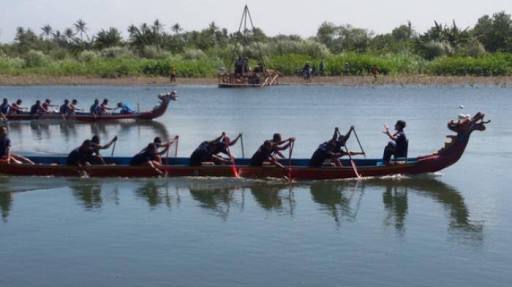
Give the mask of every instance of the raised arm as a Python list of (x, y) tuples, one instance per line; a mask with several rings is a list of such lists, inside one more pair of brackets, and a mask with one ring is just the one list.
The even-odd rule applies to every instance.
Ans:
[(234, 140), (230, 142), (230, 146), (231, 146), (235, 145), (240, 138), (241, 138), (242, 134), (243, 133), (239, 133), (239, 134)]
[(384, 126), (384, 130), (383, 133), (387, 135), (391, 140), (396, 141), (396, 136), (389, 131), (389, 127), (385, 124)]

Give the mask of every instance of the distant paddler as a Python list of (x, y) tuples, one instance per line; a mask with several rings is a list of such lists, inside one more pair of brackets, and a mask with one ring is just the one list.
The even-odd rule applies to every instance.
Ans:
[(51, 100), (49, 99), (45, 99), (45, 100), (41, 105), (41, 111), (44, 113), (49, 113), (54, 112), (53, 108), (56, 107), (58, 107), (58, 105), (55, 105), (51, 104)]
[(4, 98), (2, 104), (0, 106), (0, 113), (3, 115), (7, 115), (9, 112), (10, 106), (8, 102), (8, 99), (6, 98)]
[(346, 145), (346, 143), (354, 129), (352, 125), (349, 130), (345, 135), (341, 135), (338, 127), (335, 128), (334, 133), (331, 139), (321, 144), (314, 153), (311, 158), (309, 164), (310, 167), (321, 167), (325, 162), (329, 160), (337, 166), (340, 167), (342, 166), (339, 158), (340, 158), (346, 155), (361, 155), (365, 153), (359, 152), (344, 151), (343, 149)]
[(264, 162), (270, 162), (276, 165), (285, 168), (282, 164), (278, 162), (278, 157), (282, 159), (285, 158), (281, 151), (288, 149), (292, 144), (295, 140), (295, 138), (291, 137), (283, 141), (279, 133), (274, 133), (272, 140), (265, 140), (264, 142), (255, 153), (250, 160), (250, 166), (262, 166)]
[[(241, 135), (240, 133), (234, 140), (230, 140), (228, 136), (227, 138), (225, 131), (220, 136), (212, 140), (202, 142), (194, 151), (191, 155), (190, 160), (190, 166), (199, 166), (205, 164), (228, 164), (232, 162), (234, 158), (229, 149), (229, 147), (234, 145), (240, 139)], [(229, 158), (224, 158), (221, 154), (225, 155)]]
[(26, 107), (22, 106), (22, 101), (23, 100), (19, 99), (17, 101), (11, 104), (9, 111), (10, 114), (18, 114), (22, 113), (22, 111), (27, 109)]
[(6, 127), (1, 125), (0, 130), (0, 160), (5, 161), (9, 164), (34, 164), (32, 161), (24, 157), (10, 152), (11, 144), (11, 142), (8, 136), (8, 132)]

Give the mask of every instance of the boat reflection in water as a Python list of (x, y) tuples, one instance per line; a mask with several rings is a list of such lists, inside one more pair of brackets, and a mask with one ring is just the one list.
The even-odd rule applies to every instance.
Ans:
[(171, 137), (165, 125), (157, 121), (139, 120), (141, 121), (126, 121), (87, 123), (45, 120), (46, 121), (31, 121), (9, 122), (8, 125), (10, 138), (15, 144), (14, 146), (15, 150), (26, 154), (37, 153), (61, 153), (65, 149), (72, 149), (81, 143), (85, 138), (89, 138), (93, 135), (98, 135), (105, 140), (118, 136), (126, 142), (131, 142), (140, 138), (150, 138), (157, 136), (167, 140)]
[[(344, 222), (357, 223), (357, 219), (365, 202), (364, 197), (375, 197), (381, 192), (381, 199), (373, 200), (368, 199), (371, 203), (381, 202), (384, 208), (383, 226), (393, 226), (399, 234), (404, 234), (406, 230), (407, 216), (414, 213), (409, 204), (410, 196), (430, 199), (425, 205), (439, 203), (446, 212), (449, 222), (449, 230), (454, 231), (456, 235), (473, 240), (483, 240), (483, 225), (470, 220), (468, 209), (461, 194), (454, 188), (432, 177), (419, 177), (396, 179), (370, 179), (359, 182), (353, 181), (331, 181), (304, 183), (292, 185), (281, 182), (251, 181), (233, 179), (181, 178), (140, 179), (136, 180), (102, 179), (54, 179), (11, 177), (13, 178), (0, 178), (0, 206), (2, 213), (2, 218), (6, 221), (12, 208), (13, 200), (13, 192), (68, 187), (79, 204), (86, 210), (94, 210), (103, 208), (109, 204), (122, 205), (124, 201), (132, 201), (130, 195), (135, 195), (135, 199), (145, 201), (151, 209), (178, 206), (183, 202), (196, 202), (198, 207), (207, 210), (209, 214), (227, 220), (233, 210), (243, 213), (247, 205), (258, 206), (267, 212), (273, 213), (295, 215), (297, 203), (306, 206), (314, 202), (321, 215), (323, 211), (332, 218), (338, 227)], [(381, 209), (377, 206), (367, 207), (373, 213)], [(309, 190), (311, 201), (307, 196)]]

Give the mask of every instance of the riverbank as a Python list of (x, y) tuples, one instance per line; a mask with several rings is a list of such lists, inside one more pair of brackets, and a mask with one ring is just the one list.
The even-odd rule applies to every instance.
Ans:
[[(441, 76), (419, 75), (389, 75), (387, 76), (378, 76), (376, 80), (373, 76), (347, 76), (315, 77), (310, 81), (306, 81), (299, 77), (282, 77), (279, 83), (287, 85), (332, 85), (355, 86), (380, 85), (444, 85), (448, 86), (453, 85), (458, 86), (463, 85), (508, 86), (512, 86), (512, 76), (483, 77), (469, 76)], [(32, 75), (30, 76), (8, 76), (0, 75), (0, 85), (5, 86), (11, 85), (15, 86), (32, 85), (118, 85), (122, 86), (135, 85), (165, 85), (170, 84), (168, 77), (131, 77), (107, 78), (80, 76), (65, 76), (61, 77)], [(215, 78), (178, 78), (175, 85), (217, 85), (217, 79)]]

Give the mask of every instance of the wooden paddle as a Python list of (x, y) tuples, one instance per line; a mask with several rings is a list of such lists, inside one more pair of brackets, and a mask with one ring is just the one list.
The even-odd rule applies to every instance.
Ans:
[(353, 131), (357, 141), (362, 153), (363, 153), (364, 158), (366, 158), (366, 154), (360, 142), (359, 138), (355, 129), (354, 127)]
[[(349, 151), (346, 145), (346, 141), (344, 147), (346, 152), (348, 156), (353, 170), (357, 178), (360, 179), (361, 177), (359, 173), (358, 172), (357, 167), (351, 156)], [(341, 135), (339, 131), (338, 130), (338, 135)]]

